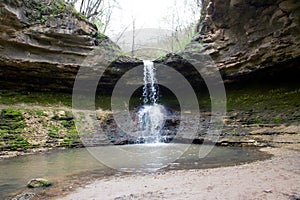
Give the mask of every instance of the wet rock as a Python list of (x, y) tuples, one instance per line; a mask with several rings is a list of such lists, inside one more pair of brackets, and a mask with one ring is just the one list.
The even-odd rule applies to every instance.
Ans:
[(27, 194), (22, 194), (18, 195), (11, 200), (29, 200), (34, 198), (35, 196), (35, 194), (33, 193), (25, 193)]
[(31, 180), (27, 183), (27, 187), (32, 188), (48, 187), (52, 185), (52, 183), (48, 180), (44, 178), (36, 178)]

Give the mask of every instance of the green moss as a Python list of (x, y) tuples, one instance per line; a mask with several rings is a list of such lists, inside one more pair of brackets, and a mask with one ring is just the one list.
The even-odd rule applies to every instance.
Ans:
[(82, 13), (78, 12), (75, 8), (73, 8), (73, 12), (75, 15), (76, 16), (81, 20), (85, 21), (89, 21), (88, 20), (86, 17), (86, 15), (85, 17)]
[(9, 109), (4, 109), (0, 111), (0, 131), (1, 135), (3, 133), (13, 134), (20, 133), (24, 130), (25, 125), (24, 117), (21, 110), (19, 110), (8, 108)]
[(1, 96), (0, 100), (0, 104), (10, 105), (17, 104), (21, 104), (23, 103), (31, 105), (48, 106), (57, 106), (61, 107), (62, 106), (71, 107), (72, 105), (72, 94), (61, 93), (43, 92), (34, 92), (16, 91), (0, 90), (0, 96)]
[[(31, 135), (32, 132), (37, 131), (32, 127), (28, 127), (25, 131), (25, 119), (24, 115), (26, 114), (26, 120), (28, 120), (32, 123), (38, 125), (42, 124), (43, 129), (48, 135), (48, 142), (52, 143), (51, 145), (58, 147), (60, 146), (75, 147), (81, 144), (80, 138), (76, 130), (74, 118), (72, 112), (68, 111), (64, 111), (61, 109), (58, 110), (46, 111), (54, 114), (57, 113), (54, 119), (49, 117), (43, 109), (24, 109), (14, 109), (10, 108), (0, 110), (0, 150), (21, 151), (30, 148), (42, 147), (40, 146), (44, 144), (42, 141), (39, 145), (32, 145), (24, 138), (32, 137), (36, 137)], [(68, 140), (62, 143), (61, 144), (61, 139)]]
[(200, 48), (198, 47), (194, 49), (194, 51), (199, 52), (200, 52)]
[(83, 21), (88, 21), (86, 17), (82, 14), (77, 11), (72, 5), (67, 3), (63, 0), (52, 0), (48, 2), (48, 1), (31, 0), (29, 1), (25, 1), (24, 0), (28, 15), (28, 17), (31, 23), (42, 23), (42, 24), (49, 20), (53, 18), (56, 18), (60, 16), (67, 15), (69, 16), (72, 15)]
[(277, 115), (274, 119), (274, 123), (277, 124), (279, 124), (283, 122), (283, 120), (280, 115)]
[(65, 138), (63, 141), (65, 142), (61, 145), (64, 146), (71, 146), (73, 141), (73, 140), (69, 138)]
[(263, 122), (263, 120), (259, 117), (258, 116), (252, 119), (249, 119), (250, 122), (254, 124), (262, 124)]
[(58, 134), (58, 133), (60, 129), (59, 127), (52, 127), (48, 128), (50, 129), (48, 133), (48, 136), (51, 138), (60, 138)]
[(21, 120), (24, 119), (24, 118), (21, 111), (19, 110), (17, 110), (9, 108), (7, 109), (2, 110), (1, 115), (2, 118), (7, 119)]
[(9, 141), (9, 145), (8, 146), (9, 150), (15, 151), (16, 150), (24, 150), (30, 148), (30, 146), (27, 140), (26, 140), (22, 137), (21, 136), (17, 136), (14, 140)]
[[(248, 85), (239, 85), (227, 86), (226, 90), (227, 100), (227, 111), (239, 111), (244, 113), (245, 120), (246, 120), (250, 123), (254, 123), (258, 124), (263, 123), (274, 123), (278, 124), (287, 123), (295, 123), (299, 120), (300, 106), (299, 108), (300, 96), (299, 85), (295, 84), (285, 84), (281, 83), (281, 85), (261, 84), (256, 85), (252, 83)], [(206, 93), (203, 98), (203, 93), (202, 96), (199, 101), (200, 101), (200, 106), (210, 109), (208, 101), (209, 97)]]
[(47, 114), (42, 110), (35, 110), (35, 113), (39, 116), (47, 116)]
[(64, 126), (66, 128), (70, 127), (69, 126), (69, 122), (65, 120), (61, 122), (62, 126)]
[(158, 58), (161, 60), (165, 60), (167, 58), (166, 55), (163, 55)]
[(94, 38), (101, 39), (105, 39), (109, 38), (105, 35), (99, 32), (98, 32), (94, 35), (93, 36)]
[(69, 111), (65, 111), (65, 115), (67, 119), (73, 119), (74, 117), (73, 113)]
[(58, 133), (52, 130), (48, 133), (48, 135), (49, 137), (54, 138), (58, 138), (57, 134)]
[(34, 179), (30, 180), (30, 181), (27, 185), (27, 187), (32, 188), (41, 188), (48, 187), (52, 185), (52, 182), (46, 179), (42, 178), (36, 178), (38, 179)]

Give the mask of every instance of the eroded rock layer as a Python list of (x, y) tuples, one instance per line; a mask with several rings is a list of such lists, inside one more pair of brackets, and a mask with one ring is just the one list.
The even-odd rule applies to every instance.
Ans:
[(205, 0), (203, 8), (203, 18), (200, 24), (199, 33), (191, 44), (187, 48), (188, 51), (203, 53), (208, 54), (213, 58), (225, 79), (236, 79), (255, 72), (263, 72), (266, 78), (271, 72), (283, 70), (285, 71), (292, 70), (299, 70), (300, 48), (300, 1), (296, 0), (217, 0), (214, 1)]
[[(51, 90), (71, 91), (79, 68), (85, 64), (87, 56), (93, 52), (96, 48), (102, 48), (101, 52), (106, 54), (106, 63), (111, 66), (104, 75), (103, 80), (110, 80), (103, 84), (109, 84), (116, 81), (112, 78), (117, 76), (131, 63), (138, 64), (136, 60), (125, 57), (120, 57), (120, 49), (108, 38), (98, 32), (96, 26), (86, 21), (84, 17), (75, 11), (73, 7), (67, 4), (62, 0), (42, 0), (44, 1), (32, 0), (28, 1), (22, 0), (5, 0), (0, 2), (0, 82), (1, 88), (10, 89)], [(108, 67), (94, 65), (93, 71), (97, 71), (99, 67)], [(121, 70), (112, 70), (113, 67), (117, 67)]]
[[(99, 34), (95, 26), (87, 21), (69, 5), (65, 4), (63, 0), (32, 0), (28, 1), (22, 0), (2, 0), (0, 4), (0, 83), (1, 89), (16, 89), (62, 91), (71, 91), (78, 71), (81, 67), (93, 62), (88, 55), (95, 54), (94, 50), (100, 47), (102, 54), (105, 54), (105, 62), (94, 62), (91, 72), (96, 75), (109, 65), (102, 77), (102, 89), (111, 90), (116, 82), (124, 72), (142, 63), (141, 61), (123, 56), (119, 48), (105, 36)], [(292, 76), (297, 77), (300, 71), (299, 63), (300, 57), (300, 2), (295, 0), (204, 0), (203, 9), (203, 19), (199, 22), (198, 33), (182, 55), (186, 55), (193, 60), (200, 58), (202, 54), (210, 55), (225, 81), (245, 80), (246, 78), (255, 79), (261, 76), (264, 80), (274, 74), (279, 77), (284, 74), (288, 79)], [(198, 72), (193, 69), (193, 63), (179, 56), (170, 54), (164, 58), (156, 61), (175, 68), (188, 78), (192, 85), (198, 84), (201, 79)]]

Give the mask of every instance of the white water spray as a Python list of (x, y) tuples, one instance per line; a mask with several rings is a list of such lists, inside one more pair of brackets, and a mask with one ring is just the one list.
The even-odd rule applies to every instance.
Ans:
[(144, 77), (143, 98), (144, 98), (143, 100), (144, 104), (145, 104), (149, 103), (153, 105), (157, 104), (158, 98), (158, 89), (154, 64), (152, 61), (145, 60), (144, 63)]
[(144, 61), (144, 77), (143, 96), (143, 100), (144, 104), (139, 110), (137, 114), (138, 116), (139, 132), (139, 136), (138, 141), (144, 143), (159, 143), (161, 137), (160, 132), (164, 125), (166, 112), (164, 106), (158, 104), (159, 92), (157, 82), (155, 75), (155, 70), (154, 63), (150, 61)]

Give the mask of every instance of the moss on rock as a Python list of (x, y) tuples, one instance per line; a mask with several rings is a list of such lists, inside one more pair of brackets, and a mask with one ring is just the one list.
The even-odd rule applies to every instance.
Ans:
[(31, 188), (35, 188), (48, 187), (52, 185), (52, 182), (44, 178), (36, 178), (31, 180), (27, 183), (27, 187)]
[(46, 109), (15, 109), (9, 108), (0, 110), (0, 151), (23, 151), (27, 149), (43, 147), (78, 147), (82, 146), (82, 143), (76, 129), (73, 114), (69, 111), (45, 108)]

